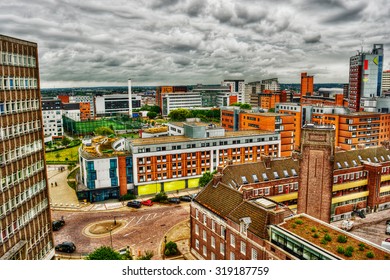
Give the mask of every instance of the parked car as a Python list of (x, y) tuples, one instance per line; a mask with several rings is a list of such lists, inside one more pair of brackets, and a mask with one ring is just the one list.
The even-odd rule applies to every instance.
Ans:
[(385, 242), (389, 242), (390, 244), (390, 238), (386, 238), (385, 241)]
[(386, 223), (386, 232), (385, 233), (389, 235), (390, 235), (390, 220), (387, 220)]
[(192, 201), (192, 197), (189, 195), (182, 195), (184, 196), (180, 196), (179, 198), (181, 201), (190, 202)]
[(55, 250), (62, 252), (73, 253), (76, 249), (75, 243), (66, 241), (55, 246)]
[(65, 221), (62, 219), (60, 220), (56, 220), (52, 222), (52, 227), (53, 231), (57, 231), (65, 225)]
[(129, 201), (127, 204), (128, 207), (137, 208), (141, 208), (141, 202), (137, 200), (131, 200), (133, 201)]
[(149, 199), (149, 200), (142, 201), (141, 204), (147, 206), (152, 206), (153, 204), (152, 200)]
[(176, 197), (172, 197), (168, 198), (168, 200), (169, 203), (179, 204), (180, 203), (180, 199)]

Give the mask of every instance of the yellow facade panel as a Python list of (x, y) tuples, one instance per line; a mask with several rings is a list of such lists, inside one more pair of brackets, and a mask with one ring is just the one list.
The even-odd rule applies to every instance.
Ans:
[(277, 202), (282, 202), (291, 200), (299, 198), (298, 197), (298, 192), (293, 192), (291, 193), (285, 194), (274, 196), (268, 197), (271, 199)]
[(192, 179), (188, 179), (188, 188), (195, 188), (199, 186), (199, 178), (196, 178)]
[(185, 187), (185, 180), (182, 180), (178, 181), (173, 181), (164, 183), (164, 188), (165, 192), (173, 191), (178, 190), (184, 189)]
[(348, 189), (363, 186), (367, 185), (368, 181), (367, 179), (363, 180), (356, 181), (340, 184), (335, 184), (334, 183), (332, 191), (334, 191), (332, 192)]
[(369, 193), (368, 191), (363, 191), (365, 192), (360, 192), (347, 195), (337, 197), (333, 198), (332, 199), (332, 204), (333, 204), (346, 201), (360, 198), (365, 197), (366, 197), (370, 194)]

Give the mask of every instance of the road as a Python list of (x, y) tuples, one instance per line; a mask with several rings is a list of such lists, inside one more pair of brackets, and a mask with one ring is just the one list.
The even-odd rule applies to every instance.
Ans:
[[(81, 257), (86, 255), (102, 245), (111, 246), (117, 251), (130, 245), (133, 255), (137, 255), (147, 250), (155, 252), (153, 259), (160, 259), (159, 249), (166, 233), (173, 226), (189, 218), (189, 203), (182, 203), (179, 205), (171, 205), (167, 206), (155, 205), (151, 207), (144, 206), (140, 209), (125, 208), (109, 211), (92, 211), (85, 212), (81, 211), (57, 210), (52, 210), (52, 217), (54, 220), (63, 217), (65, 221), (65, 226), (58, 231), (54, 231), (54, 237), (55, 245), (64, 241), (73, 241), (78, 249), (71, 256)], [(91, 225), (107, 221), (114, 223), (114, 219), (123, 226), (109, 234), (104, 234), (96, 235), (90, 233)]]

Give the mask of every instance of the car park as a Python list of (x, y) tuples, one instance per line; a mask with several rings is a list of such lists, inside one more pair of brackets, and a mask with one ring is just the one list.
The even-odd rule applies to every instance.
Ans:
[(57, 251), (69, 253), (73, 253), (76, 249), (76, 247), (74, 243), (73, 242), (65, 241), (55, 246), (55, 250)]
[(52, 222), (52, 229), (53, 231), (57, 231), (65, 225), (65, 221), (62, 219), (60, 220), (56, 220)]
[(177, 197), (172, 197), (168, 198), (168, 200), (169, 203), (179, 204), (180, 203), (180, 199)]
[(129, 201), (127, 204), (128, 207), (137, 208), (141, 208), (141, 202), (137, 200), (131, 200), (133, 201)]
[(180, 196), (179, 199), (182, 201), (187, 202), (191, 202), (192, 201), (192, 197), (189, 195), (182, 195), (184, 196)]
[(153, 201), (149, 199), (149, 200), (142, 201), (141, 204), (147, 206), (152, 206), (153, 205)]

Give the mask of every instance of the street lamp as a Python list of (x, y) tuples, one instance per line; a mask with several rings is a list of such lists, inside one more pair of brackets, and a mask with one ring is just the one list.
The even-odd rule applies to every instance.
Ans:
[(108, 230), (110, 234), (110, 239), (111, 247), (113, 250), (113, 246), (112, 233), (112, 228), (113, 230), (112, 225), (110, 228), (106, 227), (106, 230)]

